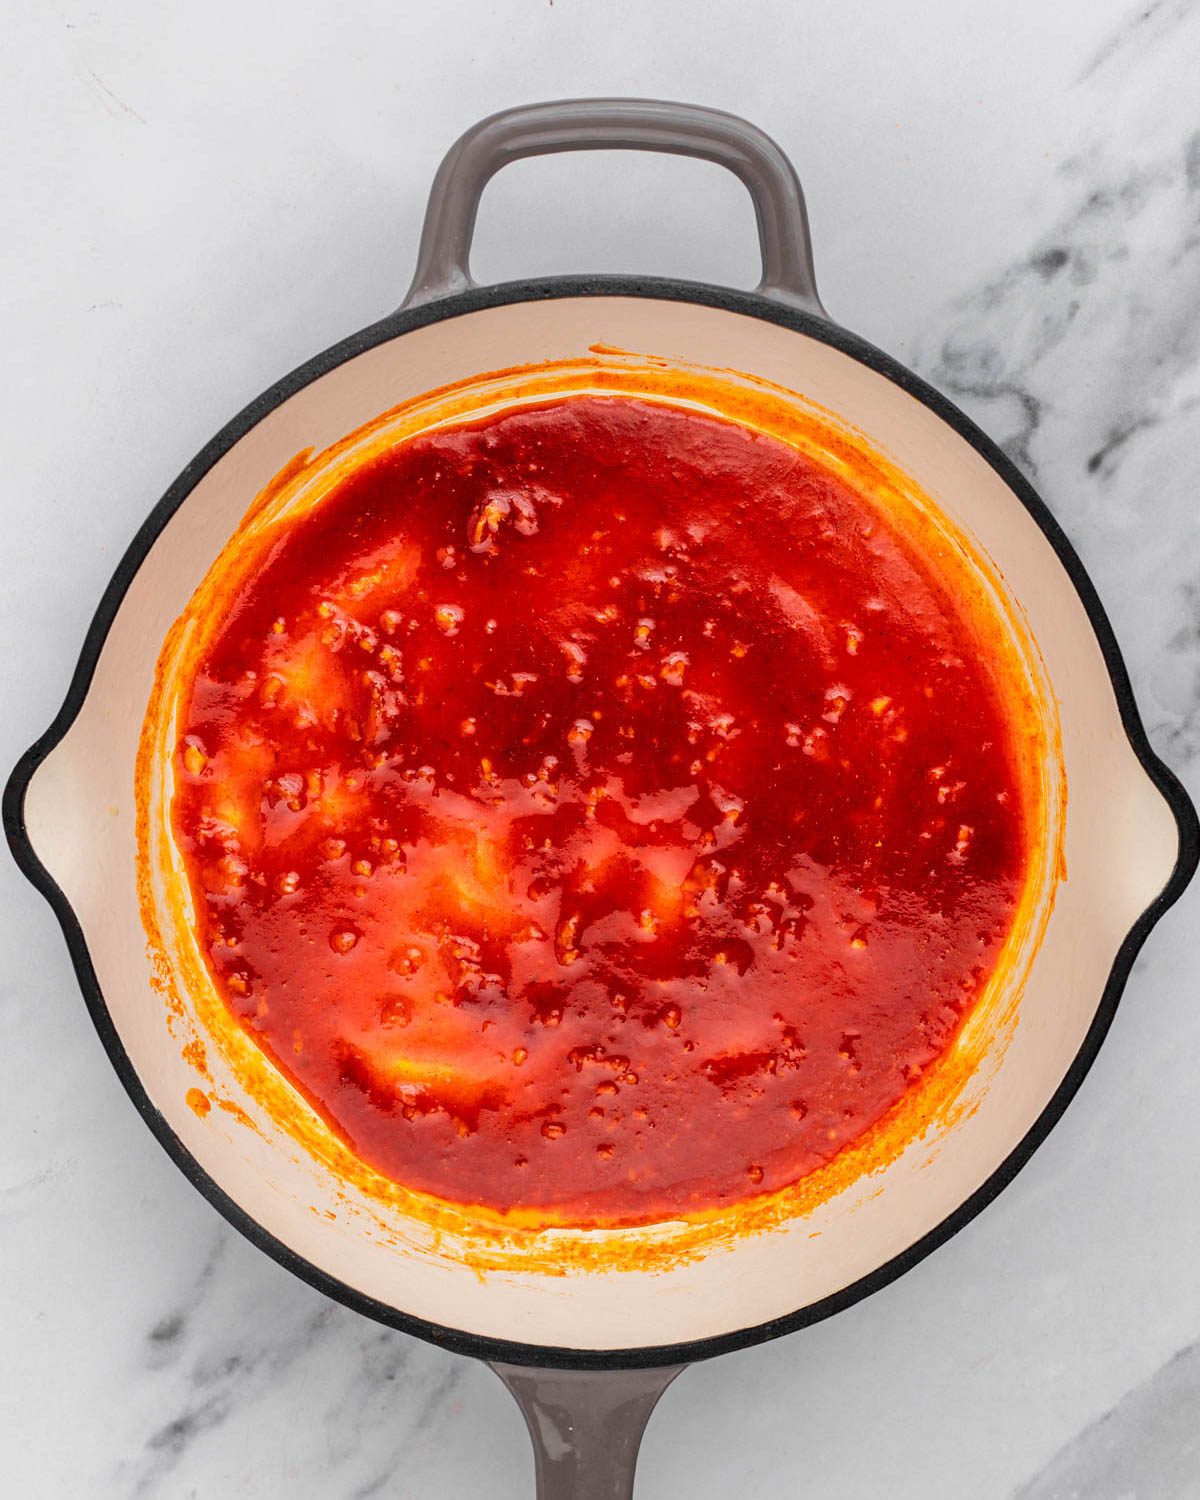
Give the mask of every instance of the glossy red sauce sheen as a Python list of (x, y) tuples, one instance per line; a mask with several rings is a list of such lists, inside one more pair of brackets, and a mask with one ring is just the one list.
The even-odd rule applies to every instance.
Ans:
[(1014, 755), (997, 677), (981, 659), (975, 631), (925, 562), (864, 498), (781, 441), (717, 419), (636, 399), (579, 397), (420, 437), (360, 470), (269, 545), (200, 663), (183, 711), (173, 822), (194, 889), (203, 950), (232, 1012), (366, 1162), (400, 1183), (461, 1203), (533, 1208), (572, 1222), (639, 1221), (721, 1205), (794, 1182), (877, 1122), (946, 1047), (991, 971), (1021, 893), (1027, 851)]

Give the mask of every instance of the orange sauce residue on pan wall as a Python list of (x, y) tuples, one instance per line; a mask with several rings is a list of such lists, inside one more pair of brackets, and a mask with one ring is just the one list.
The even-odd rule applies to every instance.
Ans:
[[(139, 774), (143, 904), (153, 945), (170, 953), (189, 1003), (255, 1098), (342, 1179), (426, 1222), (472, 1233), (484, 1261), (547, 1226), (675, 1225), (658, 1246), (672, 1254), (791, 1218), (893, 1157), (953, 1102), (1011, 1014), (1053, 891), (1061, 782), (1034, 653), (986, 562), (882, 456), (794, 397), (738, 376), (601, 353), (592, 362), (497, 373), (393, 410), (318, 457), (298, 456), (258, 499), (167, 640), (146, 725)], [(575, 1250), (574, 1263), (652, 1254), (617, 1238)]]

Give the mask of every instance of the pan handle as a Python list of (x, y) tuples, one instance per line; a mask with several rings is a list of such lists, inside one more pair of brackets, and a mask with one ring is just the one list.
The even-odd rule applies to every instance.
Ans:
[(492, 1367), (519, 1404), (534, 1446), (538, 1500), (632, 1500), (635, 1468), (641, 1439), (649, 1417), (663, 1392), (685, 1366), (630, 1370), (552, 1370), (493, 1363)]
[(441, 163), (431, 189), (413, 282), (402, 307), (413, 307), (474, 286), (468, 263), (480, 196), (491, 177), (507, 163), (531, 156), (575, 150), (627, 148), (682, 155), (710, 160), (732, 171), (749, 190), (756, 214), (763, 268), (757, 293), (826, 317), (816, 290), (811, 241), (803, 192), (792, 164), (775, 142), (756, 126), (733, 114), (688, 104), (642, 99), (603, 98), (545, 102), (508, 109), (481, 120), (458, 139)]

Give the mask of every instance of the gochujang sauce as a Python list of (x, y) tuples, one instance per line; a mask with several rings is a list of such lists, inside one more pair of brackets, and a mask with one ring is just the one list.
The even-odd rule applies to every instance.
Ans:
[(906, 536), (867, 498), (781, 440), (712, 416), (633, 398), (580, 396), (422, 435), (354, 471), (315, 507), (274, 534), (208, 641), (182, 699), (172, 826), (190, 876), (201, 948), (231, 1013), (367, 1164), (399, 1183), (455, 1202), (544, 1212), (547, 1222), (642, 1222), (712, 1208), (792, 1184), (877, 1123), (946, 1049), (995, 966), (1024, 884), (1027, 849), (1011, 715), (979, 626)]

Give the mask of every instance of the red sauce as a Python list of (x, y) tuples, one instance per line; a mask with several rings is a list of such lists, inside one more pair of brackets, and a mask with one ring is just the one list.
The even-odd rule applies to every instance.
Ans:
[(1000, 675), (986, 662), (977, 621), (873, 503), (782, 441), (715, 418), (637, 399), (577, 397), (422, 436), (353, 472), (311, 512), (271, 536), (183, 693), (173, 828), (192, 882), (201, 947), (230, 1010), (364, 1161), (396, 1181), (455, 1202), (534, 1209), (562, 1222), (638, 1222), (722, 1205), (795, 1182), (879, 1121), (945, 1049), (992, 971), (1022, 892), (1027, 854), (1018, 769)]

